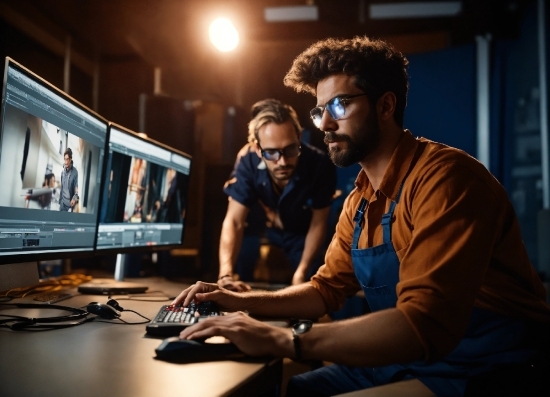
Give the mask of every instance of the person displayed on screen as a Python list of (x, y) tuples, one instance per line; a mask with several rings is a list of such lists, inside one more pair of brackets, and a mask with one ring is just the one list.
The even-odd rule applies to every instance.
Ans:
[(231, 179), (224, 185), (224, 191), (229, 197), (228, 207), (222, 226), (219, 253), (220, 264), (218, 286), (237, 291), (245, 291), (251, 288), (244, 282), (237, 280), (234, 273), (238, 254), (242, 244), (245, 222), (252, 206), (259, 202), (265, 212), (268, 222), (266, 236), (270, 243), (283, 249), (293, 268), (292, 284), (298, 284), (309, 280), (311, 270), (323, 247), (331, 202), (335, 192), (336, 171), (327, 154), (301, 141), (302, 130), (295, 111), (292, 107), (274, 99), (268, 99), (257, 102), (252, 108), (252, 119), (249, 124), (248, 144), (239, 151)]
[(167, 187), (163, 202), (161, 206), (163, 217), (163, 222), (168, 222), (177, 223), (181, 221), (181, 206), (182, 204), (179, 199), (179, 190), (177, 174), (176, 170), (169, 168), (166, 172), (166, 181)]
[(72, 159), (72, 150), (68, 147), (64, 153), (64, 165), (61, 174), (61, 189), (59, 201), (60, 207), (60, 211), (74, 211), (76, 205), (79, 201), (78, 190), (78, 170), (74, 167)]
[(51, 206), (51, 201), (55, 200), (56, 186), (56, 181), (55, 174), (50, 172), (44, 176), (44, 180), (42, 184), (42, 187), (51, 189), (51, 193), (41, 196), (38, 201), (42, 209), (49, 210)]
[(44, 187), (55, 188), (56, 184), (56, 181), (55, 174), (51, 173), (46, 174), (44, 180), (42, 187)]
[[(349, 39), (325, 39), (312, 45), (296, 58), (284, 81), (299, 92), (308, 92), (317, 97), (317, 106), (310, 111), (313, 121), (324, 133), (332, 160), (339, 166), (362, 165), (354, 187), (346, 199), (323, 265), (309, 282), (273, 292), (234, 293), (214, 283), (199, 282), (184, 290), (172, 303), (188, 305), (191, 300), (215, 302), (226, 311), (243, 311), (205, 320), (182, 331), (180, 338), (195, 339), (218, 335), (226, 337), (251, 356), (269, 356), (324, 360), (335, 363), (291, 378), (287, 389), (290, 396), (315, 395), (334, 395), (407, 379), (427, 393), (443, 396), (463, 396), (470, 377), (497, 369), (503, 364), (542, 364), (547, 359), (550, 312), (543, 284), (529, 260), (515, 212), (504, 188), (479, 161), (460, 150), (413, 135), (403, 124), (408, 86), (407, 59), (386, 42), (365, 37)], [(278, 328), (256, 320), (249, 315), (315, 319), (342, 306), (345, 300), (362, 289), (372, 312), (354, 318), (326, 323), (299, 322), (293, 329)]]

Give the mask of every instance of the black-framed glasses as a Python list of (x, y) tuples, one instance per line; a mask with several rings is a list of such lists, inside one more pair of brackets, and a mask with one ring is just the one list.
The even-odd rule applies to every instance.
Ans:
[(258, 148), (259, 146), (263, 158), (269, 161), (277, 161), (283, 156), (286, 158), (291, 158), (299, 156), (301, 152), (301, 146), (298, 144), (292, 144), (282, 149), (264, 149), (258, 144)]
[(310, 111), (310, 115), (312, 120), (316, 127), (320, 126), (324, 111), (326, 109), (331, 117), (335, 120), (341, 119), (345, 114), (345, 108), (349, 99), (357, 97), (367, 95), (365, 92), (361, 94), (351, 95), (343, 95), (337, 96), (331, 99), (323, 106), (318, 106), (314, 108)]

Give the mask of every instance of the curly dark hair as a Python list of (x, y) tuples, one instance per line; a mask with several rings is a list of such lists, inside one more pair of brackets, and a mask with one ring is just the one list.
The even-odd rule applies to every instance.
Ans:
[(352, 39), (340, 39), (330, 38), (316, 42), (298, 56), (294, 61), (284, 80), (285, 85), (294, 89), (298, 92), (305, 92), (316, 96), (316, 88), (319, 81), (334, 74), (342, 73), (349, 76), (354, 76), (356, 86), (367, 94), (372, 105), (386, 92), (393, 92), (397, 99), (394, 117), (398, 125), (402, 127), (408, 87), (408, 79), (407, 70), (408, 60), (390, 44), (380, 40), (371, 39), (365, 36), (357, 36)]

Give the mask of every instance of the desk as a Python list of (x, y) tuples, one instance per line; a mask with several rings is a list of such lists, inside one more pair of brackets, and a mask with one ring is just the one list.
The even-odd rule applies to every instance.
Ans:
[[(120, 396), (138, 397), (203, 396), (252, 396), (259, 395), (268, 390), (275, 390), (280, 385), (282, 374), (282, 360), (265, 360), (256, 359), (183, 364), (173, 364), (154, 359), (155, 349), (162, 340), (145, 336), (145, 324), (135, 325), (112, 324), (93, 321), (85, 324), (69, 328), (44, 331), (12, 331), (6, 328), (0, 328), (0, 396), (50, 397), (69, 396), (89, 397)], [(125, 309), (134, 310), (149, 318), (153, 317), (164, 302), (147, 302), (131, 300), (119, 300), (119, 304)], [(170, 282), (160, 279), (140, 279), (139, 282), (148, 285), (150, 291), (162, 291), (174, 297), (184, 288), (184, 284)], [(56, 304), (66, 306), (81, 307), (93, 301), (106, 303), (107, 296), (81, 295), (74, 290), (75, 296)], [(127, 322), (138, 322), (143, 319), (132, 313), (124, 312), (121, 317)], [(50, 316), (47, 310), (41, 316)]]

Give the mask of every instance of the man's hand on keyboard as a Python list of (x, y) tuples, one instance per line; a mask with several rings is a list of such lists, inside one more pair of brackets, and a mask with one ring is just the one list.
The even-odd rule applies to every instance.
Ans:
[(290, 328), (275, 327), (252, 318), (243, 312), (236, 312), (217, 317), (209, 317), (198, 323), (187, 328), (180, 333), (180, 339), (205, 339), (214, 336), (222, 336), (228, 339), (238, 347), (245, 354), (256, 357), (263, 356), (286, 357), (294, 357), (294, 348), (291, 330)]
[(239, 294), (220, 287), (214, 283), (206, 283), (200, 281), (182, 291), (171, 304), (187, 306), (194, 300), (199, 302), (210, 301), (215, 302), (220, 309), (226, 311), (235, 311), (243, 309), (243, 304), (239, 297)]

